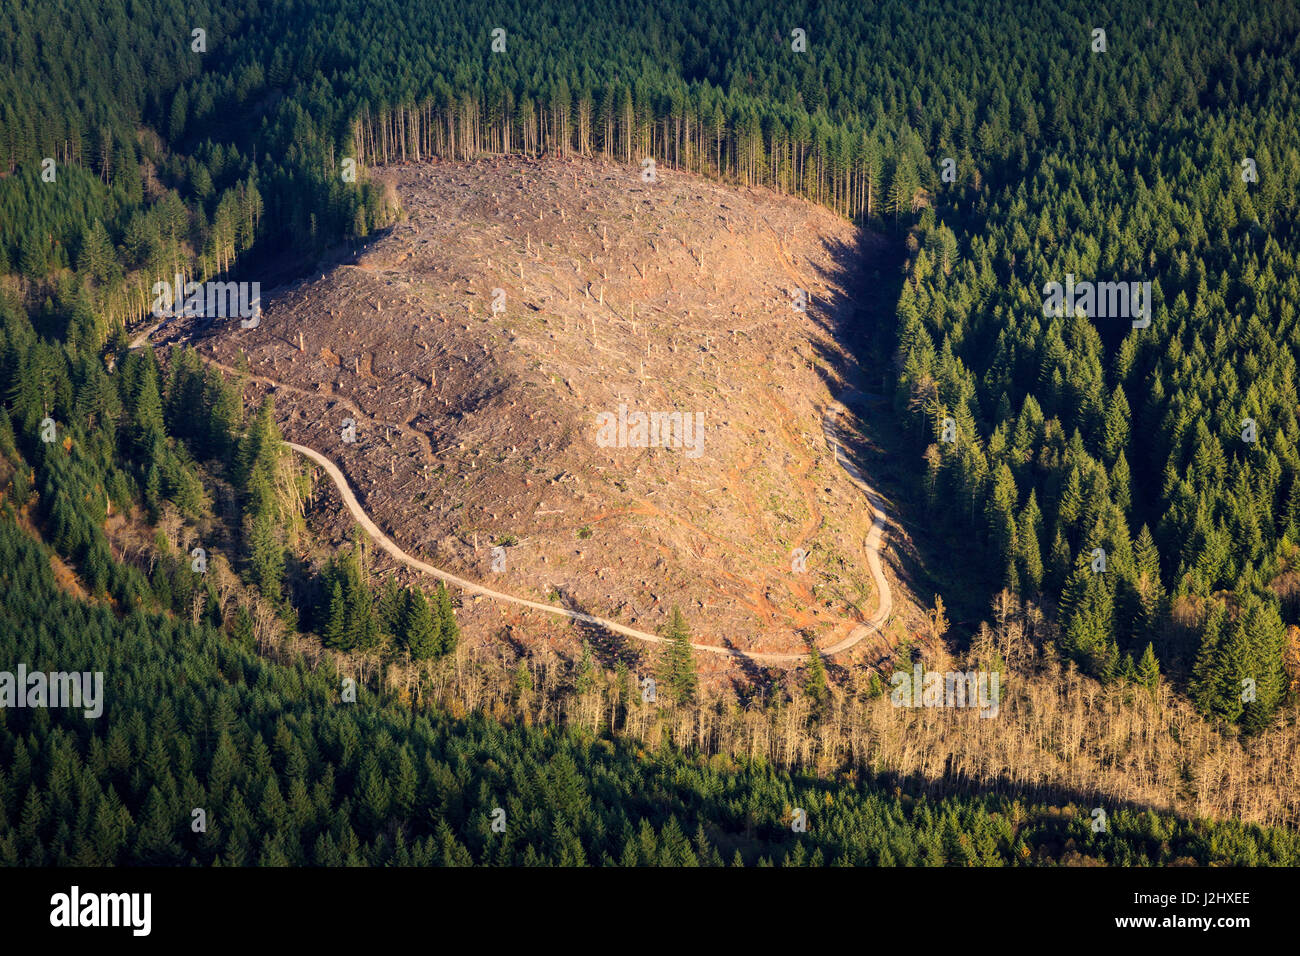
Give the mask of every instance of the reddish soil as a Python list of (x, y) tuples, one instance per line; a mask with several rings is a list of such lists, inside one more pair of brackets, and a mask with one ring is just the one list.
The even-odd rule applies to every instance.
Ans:
[[(833, 644), (873, 611), (877, 599), (861, 550), (873, 517), (861, 493), (836, 464), (822, 434), (822, 411), (833, 401), (840, 348), (826, 331), (826, 313), (843, 301), (856, 229), (821, 207), (763, 190), (737, 189), (668, 170), (644, 184), (634, 168), (600, 163), (496, 158), (472, 163), (411, 165), (377, 173), (395, 185), (408, 217), (368, 245), (355, 260), (264, 296), (264, 318), (256, 330), (230, 323), (202, 345), (206, 356), (232, 368), (245, 350), (253, 375), (245, 395), (251, 403), (270, 390), (286, 438), (319, 450), (339, 464), (369, 515), (406, 551), (490, 587), (655, 631), (678, 604), (690, 622), (693, 640), (754, 651), (787, 652)], [(628, 410), (703, 412), (702, 454), (692, 459), (680, 448), (607, 448), (597, 445), (596, 415)], [(491, 639), (504, 633), (521, 643), (576, 641), (574, 626), (490, 601), (467, 597), (459, 616), (468, 639)], [(330, 544), (346, 541), (350, 524), (326, 481), (311, 516)], [(492, 547), (505, 543), (505, 571), (492, 572)], [(791, 308), (794, 288), (808, 290), (808, 313)], [(809, 551), (803, 574), (790, 570), (795, 547)], [(356, 421), (356, 443), (342, 442), (343, 421)], [(493, 289), (504, 290), (504, 312), (493, 312)], [(727, 657), (700, 666), (735, 667)]]

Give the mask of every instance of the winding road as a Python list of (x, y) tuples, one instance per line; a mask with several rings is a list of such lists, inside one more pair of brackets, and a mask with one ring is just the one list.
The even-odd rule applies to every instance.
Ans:
[[(334, 462), (315, 449), (287, 441), (286, 445), (321, 467), (336, 486), (345, 506), (370, 537), (397, 561), (470, 593), (566, 618), (649, 643), (666, 644), (669, 639), (579, 611), (526, 599), (495, 590), (435, 567), (405, 552), (378, 527), (361, 506), (343, 473)], [(866, 497), (874, 513), (873, 524), (864, 544), (868, 565), (880, 597), (876, 611), (869, 620), (858, 625), (841, 641), (819, 651), (824, 658), (849, 649), (883, 626), (892, 611), (892, 593), (880, 560), (881, 543), (887, 519), (883, 500), (862, 478), (860, 471), (844, 454), (835, 425), (835, 418), (846, 410), (836, 401), (823, 416), (823, 430), (837, 461)], [(749, 652), (731, 648), (692, 643), (694, 650), (769, 663), (796, 663), (806, 660), (806, 654)]]
[[(658, 644), (670, 643), (670, 639), (568, 608), (534, 601), (492, 589), (433, 566), (407, 553), (386, 535), (363, 509), (342, 471), (332, 460), (313, 448), (287, 441), (288, 447), (321, 467), (335, 485), (346, 508), (372, 539), (397, 561), (471, 594), (569, 619), (644, 642)], [(883, 498), (865, 482), (859, 468), (845, 456), (835, 420), (848, 409), (837, 400), (829, 406), (823, 416), (823, 434), (839, 465), (866, 497), (875, 517), (864, 544), (868, 566), (879, 596), (878, 607), (870, 619), (855, 626), (845, 638), (818, 652), (825, 658), (847, 651), (882, 628), (892, 612), (892, 592), (883, 570), (880, 555), (887, 518)], [(733, 648), (692, 643), (691, 647), (697, 651), (774, 664), (792, 664), (807, 660), (805, 653), (777, 653), (744, 651)], [(132, 339), (131, 349), (142, 347), (157, 325)], [(290, 390), (297, 390), (259, 375), (259, 380)], [(211, 361), (200, 353), (204, 361)]]

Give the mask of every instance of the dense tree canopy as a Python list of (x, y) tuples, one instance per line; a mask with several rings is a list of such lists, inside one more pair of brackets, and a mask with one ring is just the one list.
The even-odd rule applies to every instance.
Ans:
[[(1059, 649), (1099, 679), (1155, 686), (1164, 670), (1210, 718), (1257, 732), (1278, 718), (1300, 622), (1297, 213), (1300, 15), (1294, 5), (1212, 0), (1195, 4), (984, 3), (431, 3), (412, 0), (226, 1), (9, 0), (0, 10), (0, 438), (7, 484), (0, 540), (5, 659), (112, 670), (115, 707), (99, 724), (51, 711), (6, 712), (0, 725), (0, 862), (610, 862), (806, 862), (1016, 862), (1054, 856), (1066, 840), (1109, 862), (1297, 862), (1291, 836), (1117, 811), (1108, 837), (1000, 797), (910, 801), (855, 784), (830, 799), (816, 781), (746, 763), (723, 769), (671, 751), (638, 757), (611, 742), (401, 708), (388, 699), (342, 705), (334, 674), (254, 657), (254, 634), (270, 628), (313, 631), (329, 651), (432, 667), (455, 651), (459, 635), (450, 594), (371, 582), (360, 542), (317, 570), (299, 566), (293, 548), (303, 480), (286, 458), (271, 406), (245, 411), (240, 389), (184, 350), (167, 360), (128, 347), (124, 329), (150, 311), (152, 285), (176, 275), (274, 277), (302, 270), (324, 249), (390, 224), (398, 210), (366, 172), (374, 164), (508, 152), (607, 155), (632, 167), (644, 160), (807, 197), (890, 235), (907, 253), (899, 300), (865, 337), (895, 357), (895, 409), (915, 445), (933, 520), (972, 561), (965, 574), (987, 593), (1007, 588), (1044, 606), (1059, 624)], [(1149, 324), (1045, 311), (1046, 284), (1067, 280), (1150, 282)], [(229, 520), (211, 551), (238, 583), (198, 574), (167, 522), (216, 527), (214, 494)], [(698, 691), (685, 620), (675, 615), (662, 674), (666, 696), (688, 700)], [(160, 538), (147, 563), (113, 553), (104, 524), (124, 512), (141, 515)], [(47, 554), (19, 526), (30, 518), (90, 593), (82, 603), (53, 586)], [(814, 806), (808, 841), (791, 838), (787, 814)], [(820, 705), (829, 691), (814, 654), (804, 691)], [(189, 807), (209, 807), (215, 825), (197, 839), (189, 829)], [(489, 827), (496, 806), (512, 821), (503, 838)], [(590, 682), (590, 648), (575, 681)]]

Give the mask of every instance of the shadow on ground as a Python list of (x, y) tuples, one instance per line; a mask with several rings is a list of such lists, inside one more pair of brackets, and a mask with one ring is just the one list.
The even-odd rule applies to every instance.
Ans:
[(867, 480), (887, 500), (891, 514), (883, 556), (900, 585), (925, 609), (932, 605), (936, 594), (943, 596), (951, 626), (949, 637), (964, 645), (988, 611), (991, 592), (979, 569), (971, 569), (967, 555), (946, 536), (930, 532), (923, 491), (925, 467), (922, 457), (929, 437), (900, 417), (895, 397), (896, 306), (904, 279), (903, 234), (859, 229), (855, 243), (832, 246), (833, 267), (820, 276), (836, 294), (811, 300), (809, 314), (847, 353), (819, 346), (817, 368), (832, 394), (840, 395), (851, 414), (840, 423), (845, 454), (860, 467)]

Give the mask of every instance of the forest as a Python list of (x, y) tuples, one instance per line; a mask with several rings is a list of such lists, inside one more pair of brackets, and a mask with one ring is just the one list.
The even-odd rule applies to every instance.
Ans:
[[(104, 730), (59, 728), (57, 715), (3, 717), (0, 853), (6, 861), (523, 862), (529, 847), (549, 862), (731, 861), (731, 845), (745, 862), (1016, 862), (1059, 857), (1065, 840), (1106, 861), (1295, 859), (1291, 838), (1222, 824), (1213, 833), (1147, 814), (1117, 818), (1107, 841), (992, 793), (940, 800), (884, 797), (863, 778), (814, 841), (792, 843), (777, 822), (820, 783), (797, 768), (739, 764), (725, 772), (674, 749), (635, 759), (617, 738), (591, 744), (575, 726), (558, 735), (431, 707), (403, 716), (393, 700), (327, 719), (338, 687), (279, 652), (289, 634), (315, 633), (331, 661), (382, 659), (433, 686), (460, 646), (452, 595), (373, 582), (360, 540), (319, 569), (294, 560), (307, 481), (283, 452), (271, 407), (243, 409), (240, 389), (185, 350), (163, 357), (127, 345), (164, 277), (286, 277), (394, 222), (401, 211), (366, 172), (371, 165), (510, 152), (642, 161), (806, 197), (891, 238), (907, 258), (894, 311), (861, 332), (888, 373), (933, 527), (970, 560), (962, 573), (973, 592), (1032, 604), (1048, 617), (1036, 653), (1058, 655), (1106, 687), (1172, 685), (1221, 734), (1261, 738), (1293, 726), (1300, 665), (1300, 432), (1296, 389), (1297, 213), (1300, 12), (1289, 4), (1116, 2), (1104, 14), (1078, 0), (1033, 10), (1009, 2), (661, 4), (326, 2), (13, 0), (0, 11), (0, 408), (7, 618), (18, 655), (100, 659), (114, 642), (134, 642), (142, 659), (114, 680), (129, 700)], [(1152, 283), (1151, 324), (1044, 314), (1044, 287), (1066, 277)], [(568, 826), (551, 813), (530, 820), (530, 838), (491, 848), (485, 808), (507, 791), (495, 774), (567, 794)], [(191, 845), (187, 822), (160, 818), (177, 793), (230, 808), (239, 824)], [(145, 515), (152, 537), (131, 554), (115, 551), (103, 528), (127, 512)], [(73, 567), (90, 603), (74, 602), (40, 568), (45, 547)], [(195, 578), (187, 533), (211, 531), (211, 571)], [(608, 794), (664, 790), (639, 820)], [(681, 659), (664, 664), (682, 699), (694, 688)], [(809, 662), (805, 696), (822, 701), (824, 676)], [(192, 686), (161, 675), (193, 668)]]
[[(407, 706), (365, 693), (348, 704), (334, 669), (270, 664), (208, 621), (191, 622), (142, 608), (124, 617), (71, 597), (55, 584), (46, 550), (8, 520), (0, 524), (0, 655), (53, 671), (70, 661), (105, 673), (112, 700), (110, 719), (92, 722), (63, 709), (5, 710), (0, 734), (0, 865), (600, 865), (1016, 865), (1093, 860), (1122, 865), (1213, 862), (1297, 865), (1300, 841), (1293, 831), (1239, 824), (1194, 822), (1133, 807), (1113, 811), (1105, 833), (1095, 833), (1087, 812), (994, 796), (934, 799), (887, 795), (884, 789), (780, 771), (761, 762), (707, 760), (670, 747), (640, 754), (627, 742), (474, 716), (458, 719), (440, 710), (413, 714)], [(795, 809), (805, 810), (806, 830), (791, 827)]]

